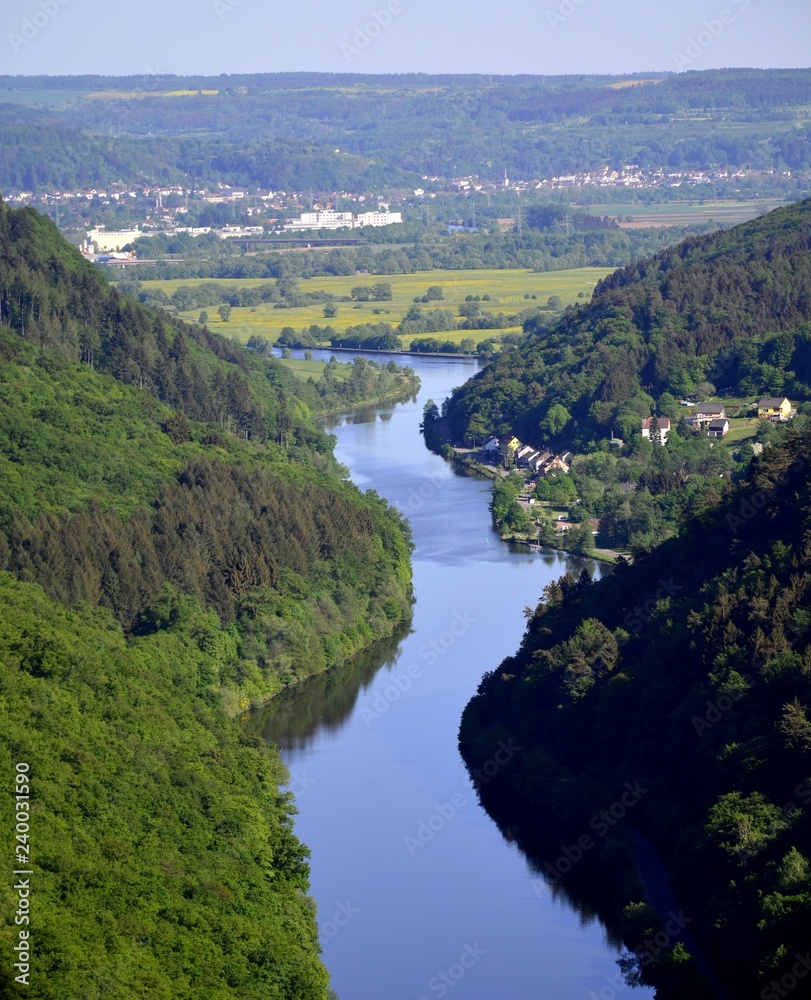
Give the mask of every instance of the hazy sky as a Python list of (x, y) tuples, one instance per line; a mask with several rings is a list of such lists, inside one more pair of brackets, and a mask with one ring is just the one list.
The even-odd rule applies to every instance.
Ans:
[(517, 0), (466, 2), (459, 0), (294, 0), (111, 0), (2, 0), (0, 7), (0, 74), (127, 74), (160, 73), (199, 74), (304, 70), (368, 72), (602, 73), (699, 69), (730, 66), (795, 67), (811, 65), (811, 2), (804, 0)]

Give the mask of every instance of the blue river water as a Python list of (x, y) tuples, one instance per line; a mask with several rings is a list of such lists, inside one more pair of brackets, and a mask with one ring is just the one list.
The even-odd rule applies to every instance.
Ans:
[[(409, 357), (423, 382), (418, 400), (337, 418), (328, 429), (337, 436), (336, 454), (362, 489), (373, 488), (410, 517), (416, 547), (413, 562), (416, 600), (410, 634), (361, 665), (348, 680), (319, 678), (271, 704), (255, 722), (267, 738), (281, 745), (299, 810), (295, 832), (311, 848), (312, 893), (317, 903), (323, 956), (340, 1000), (580, 1000), (649, 997), (653, 991), (626, 987), (617, 975), (618, 950), (600, 923), (575, 911), (560, 891), (553, 892), (481, 808), (456, 746), (460, 716), (481, 677), (518, 648), (524, 627), (523, 607), (537, 603), (546, 584), (570, 568), (601, 574), (601, 565), (503, 544), (492, 529), (488, 509), (491, 483), (459, 475), (425, 448), (418, 428), (426, 399), (440, 401), (479, 370), (477, 361)], [(503, 754), (521, 751), (507, 743)]]

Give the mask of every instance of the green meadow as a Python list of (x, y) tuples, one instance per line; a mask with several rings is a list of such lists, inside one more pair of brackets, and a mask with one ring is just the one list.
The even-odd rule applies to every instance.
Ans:
[[(310, 377), (317, 381), (323, 374), (326, 363), (322, 361), (309, 361), (290, 358), (292, 359), (280, 359), (282, 363), (299, 378), (305, 381)], [(352, 373), (352, 366), (346, 363), (339, 362), (333, 370), (333, 378), (337, 381), (346, 381)]]
[(712, 189), (710, 185), (702, 198), (699, 193), (694, 200), (682, 202), (664, 202), (651, 205), (612, 203), (590, 205), (589, 210), (596, 215), (605, 215), (620, 218), (623, 228), (644, 228), (658, 226), (682, 226), (713, 222), (728, 225), (733, 225), (747, 221), (784, 204), (782, 199), (734, 200), (712, 200)]
[[(332, 276), (302, 279), (299, 287), (302, 292), (324, 291), (338, 298), (349, 298), (353, 287), (384, 282), (392, 286), (392, 300), (383, 302), (336, 302), (338, 312), (335, 318), (325, 319), (323, 304), (280, 310), (271, 303), (234, 308), (227, 323), (219, 318), (216, 307), (207, 307), (208, 324), (211, 329), (246, 342), (254, 334), (275, 342), (285, 325), (298, 329), (330, 325), (338, 332), (363, 323), (387, 322), (396, 327), (417, 298), (423, 297), (430, 286), (442, 287), (444, 299), (426, 304), (424, 308), (452, 310), (458, 315), (458, 308), (468, 296), (491, 297), (481, 303), (482, 309), (494, 313), (514, 314), (533, 307), (545, 306), (551, 296), (558, 296), (564, 306), (588, 299), (598, 281), (612, 272), (612, 268), (580, 268), (549, 272), (492, 269), (418, 272), (412, 274)], [(497, 330), (459, 330), (426, 335), (458, 343), (467, 338), (477, 341), (520, 329), (515, 326)], [(143, 281), (142, 290), (161, 289), (170, 297), (180, 287), (201, 285), (201, 279)], [(206, 279), (204, 283), (235, 287), (254, 287), (267, 283), (267, 279)], [(197, 321), (201, 309), (179, 313), (180, 317), (189, 322)], [(406, 348), (415, 337), (407, 336), (400, 339)]]

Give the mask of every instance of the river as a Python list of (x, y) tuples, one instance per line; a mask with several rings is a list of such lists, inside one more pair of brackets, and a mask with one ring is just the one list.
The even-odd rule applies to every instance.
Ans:
[[(362, 489), (373, 488), (410, 517), (416, 546), (413, 562), (416, 603), (410, 634), (331, 676), (320, 677), (274, 701), (251, 725), (282, 748), (299, 810), (295, 832), (312, 850), (311, 874), (325, 961), (340, 1000), (428, 1000), (448, 995), (454, 1000), (607, 1000), (632, 993), (618, 978), (617, 951), (599, 921), (573, 909), (559, 889), (553, 892), (481, 808), (456, 746), (461, 713), (483, 674), (517, 649), (524, 629), (523, 607), (536, 604), (546, 584), (570, 567), (579, 572), (585, 563), (556, 554), (536, 554), (502, 543), (492, 529), (488, 509), (491, 483), (457, 474), (425, 448), (418, 427), (427, 398), (440, 402), (479, 369), (476, 361), (409, 358), (423, 382), (418, 401), (347, 415), (329, 424), (338, 441), (336, 454)], [(506, 742), (504, 759), (521, 749)], [(603, 572), (598, 563), (585, 562), (594, 575)], [(652, 996), (652, 990), (640, 989), (633, 996)]]

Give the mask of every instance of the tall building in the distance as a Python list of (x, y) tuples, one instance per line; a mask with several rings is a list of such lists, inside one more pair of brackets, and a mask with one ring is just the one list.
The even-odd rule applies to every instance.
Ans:
[(360, 214), (356, 216), (349, 212), (337, 212), (329, 210), (301, 213), (299, 219), (288, 222), (283, 228), (288, 231), (295, 230), (312, 230), (327, 229), (360, 228), (367, 226), (379, 227), (402, 223), (402, 216), (401, 212), (377, 211), (372, 211)]

